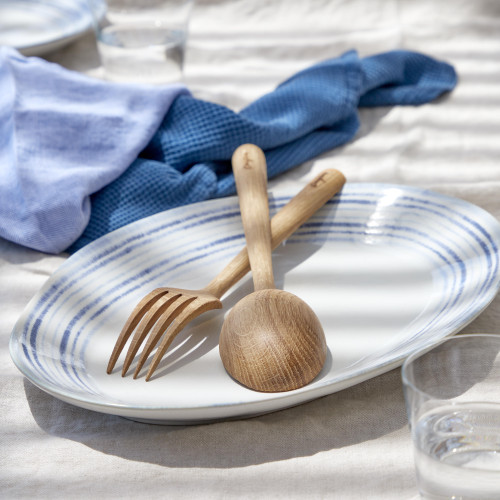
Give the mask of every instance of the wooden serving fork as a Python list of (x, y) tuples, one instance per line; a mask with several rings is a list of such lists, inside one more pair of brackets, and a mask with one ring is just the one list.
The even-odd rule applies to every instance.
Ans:
[[(134, 333), (122, 369), (122, 377), (126, 374), (136, 354), (144, 340), (150, 335), (140, 356), (133, 377), (137, 378), (145, 362), (163, 336), (145, 377), (149, 380), (175, 337), (190, 321), (209, 310), (222, 308), (221, 297), (250, 270), (248, 253), (245, 246), (229, 263), (204, 289), (193, 290), (165, 287), (155, 289), (144, 297), (133, 310), (120, 333), (109, 360), (107, 374), (111, 373), (128, 339)], [(271, 219), (272, 250), (293, 233), (342, 188), (346, 179), (340, 171), (328, 169), (320, 173), (314, 180), (310, 182)]]

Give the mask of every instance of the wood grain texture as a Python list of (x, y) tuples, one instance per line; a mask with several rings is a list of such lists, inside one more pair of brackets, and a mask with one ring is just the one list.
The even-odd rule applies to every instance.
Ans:
[[(267, 197), (267, 170), (263, 152), (255, 146), (247, 144), (240, 147), (233, 156), (233, 165), (250, 263), (256, 291), (238, 302), (225, 318), (219, 341), (219, 352), (226, 371), (237, 381), (254, 390), (265, 392), (280, 392), (300, 388), (314, 379), (321, 370), (326, 359), (327, 347), (323, 329), (316, 315), (306, 303), (291, 293), (274, 288), (271, 259), (272, 242)], [(307, 186), (309, 194), (328, 182), (329, 173), (325, 173)], [(291, 212), (307, 210), (309, 205), (298, 203)], [(344, 184), (343, 176), (334, 175), (335, 181)], [(326, 202), (327, 198), (317, 208)]]
[(304, 386), (311, 382), (320, 372), (326, 359), (327, 347), (323, 330), (318, 318), (311, 308), (302, 300), (290, 293), (282, 290), (271, 289), (257, 291), (239, 301), (225, 319), (219, 342), (219, 348), (225, 369), (235, 379), (247, 387), (262, 392), (277, 392), (293, 390)]
[(275, 288), (271, 256), (272, 244), (267, 188), (267, 168), (264, 154), (260, 148), (250, 144), (245, 144), (236, 149), (232, 158), (232, 166), (235, 179), (244, 231), (255, 290), (270, 289)]

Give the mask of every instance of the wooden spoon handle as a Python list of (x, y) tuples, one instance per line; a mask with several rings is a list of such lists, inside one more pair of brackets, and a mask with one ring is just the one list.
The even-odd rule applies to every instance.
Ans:
[[(310, 182), (282, 208), (275, 215), (271, 220), (272, 250), (292, 234), (342, 188), (346, 180), (342, 173), (334, 169), (328, 169), (323, 171)], [(208, 285), (204, 290), (220, 298), (250, 270), (249, 258), (247, 249), (245, 246), (228, 264)]]
[(271, 250), (271, 229), (269, 217), (269, 211), (267, 187), (267, 167), (264, 152), (254, 144), (244, 144), (236, 149), (232, 158), (232, 166), (238, 195), (241, 214), (255, 290), (270, 289), (275, 288), (272, 265)]

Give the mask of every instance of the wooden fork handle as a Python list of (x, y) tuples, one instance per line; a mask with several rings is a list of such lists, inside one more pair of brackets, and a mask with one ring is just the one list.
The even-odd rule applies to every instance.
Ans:
[[(328, 169), (323, 171), (310, 182), (280, 210), (276, 214), (271, 220), (272, 249), (274, 249), (282, 242), (292, 234), (342, 188), (346, 180), (342, 173), (334, 169)], [(232, 260), (207, 286), (204, 290), (219, 298), (245, 275), (249, 272), (250, 266), (247, 248), (245, 246)]]
[(252, 144), (244, 144), (236, 149), (232, 158), (232, 167), (238, 195), (241, 215), (252, 276), (255, 290), (270, 289), (275, 288), (272, 265), (271, 250), (271, 229), (269, 217), (269, 210), (267, 186), (267, 167), (264, 153), (260, 148)]

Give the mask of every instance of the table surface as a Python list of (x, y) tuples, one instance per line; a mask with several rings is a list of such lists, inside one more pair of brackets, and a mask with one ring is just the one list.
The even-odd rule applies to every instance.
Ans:
[[(12, 327), (29, 300), (67, 255), (49, 256), (0, 239), (0, 367), (2, 424), (0, 434), (0, 497), (5, 498), (193, 498), (259, 498), (417, 499), (412, 452), (399, 368), (351, 388), (291, 409), (250, 419), (195, 426), (152, 426), (74, 407), (49, 396), (28, 382), (9, 360), (8, 341)], [(327, 166), (341, 170), (350, 182), (388, 182), (428, 188), (475, 203), (500, 218), (500, 3), (490, 0), (446, 2), (442, 0), (311, 0), (303, 3), (298, 0), (200, 0), (194, 7), (186, 58), (186, 83), (195, 96), (239, 109), (267, 92), (295, 72), (318, 61), (356, 48), (362, 56), (397, 48), (420, 51), (454, 64), (460, 80), (455, 91), (428, 105), (360, 110), (361, 129), (352, 142), (271, 181), (270, 186), (298, 188)], [(93, 34), (88, 33), (74, 43), (44, 57), (76, 71), (102, 77)], [(462, 331), (499, 333), (500, 299), (496, 300)]]

